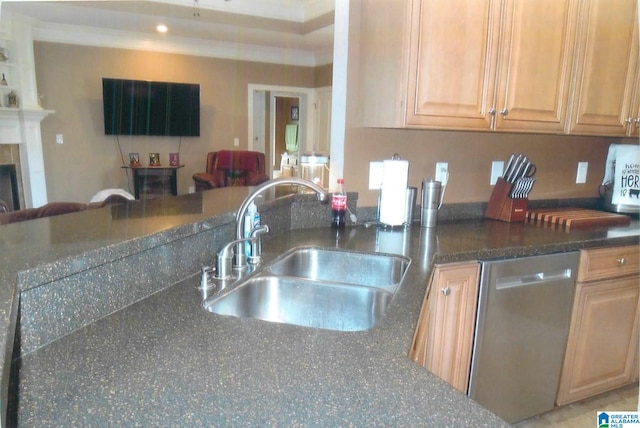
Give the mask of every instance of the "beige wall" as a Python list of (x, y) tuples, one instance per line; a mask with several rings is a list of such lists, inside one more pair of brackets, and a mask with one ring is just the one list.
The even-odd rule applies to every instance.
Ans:
[(316, 67), (315, 72), (315, 78), (314, 87), (318, 88), (330, 86), (332, 85), (333, 64), (329, 64), (325, 65)]
[[(201, 84), (201, 136), (197, 138), (183, 138), (181, 145), (179, 137), (118, 137), (122, 153), (127, 160), (129, 152), (139, 152), (143, 163), (148, 162), (148, 152), (160, 152), (162, 163), (168, 163), (168, 153), (180, 151), (181, 162), (186, 166), (178, 171), (178, 193), (187, 193), (193, 173), (203, 171), (207, 152), (224, 148), (233, 149), (233, 137), (240, 138), (240, 149), (247, 149), (247, 119), (248, 115), (247, 88), (248, 83), (302, 87), (315, 87), (316, 73), (314, 68), (257, 63), (191, 56), (51, 43), (36, 42), (34, 46), (38, 92), (42, 97), (42, 107), (56, 111), (42, 122), (42, 134), (48, 197), (49, 201), (88, 201), (97, 191), (107, 188), (121, 188), (133, 190), (133, 185), (128, 186), (126, 172), (121, 167), (122, 163), (116, 137), (104, 135), (102, 108), (101, 77), (109, 77), (197, 83)], [(55, 144), (56, 134), (64, 134), (64, 145)], [(322, 86), (326, 85), (326, 77), (320, 77)]]
[[(345, 183), (349, 189), (360, 191), (359, 206), (376, 206), (378, 192), (367, 190), (369, 161), (387, 159), (396, 152), (410, 161), (409, 184), (420, 189), (422, 178), (435, 178), (435, 162), (442, 161), (449, 163), (450, 180), (446, 191), (445, 203), (474, 202), (488, 202), (493, 186), (489, 185), (491, 162), (497, 160), (507, 161), (511, 153), (524, 153), (536, 163), (538, 169), (537, 180), (529, 199), (555, 199), (593, 197), (598, 196), (598, 188), (604, 173), (604, 165), (609, 144), (621, 140), (602, 138), (547, 135), (405, 130), (349, 128), (345, 141)], [(577, 164), (580, 160), (589, 162), (587, 184), (575, 184)]]

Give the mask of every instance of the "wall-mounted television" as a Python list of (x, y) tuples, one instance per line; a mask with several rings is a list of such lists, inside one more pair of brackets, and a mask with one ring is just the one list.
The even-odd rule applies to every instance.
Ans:
[(193, 137), (200, 135), (200, 84), (178, 83), (102, 78), (103, 90), (104, 126), (106, 135), (180, 136)]

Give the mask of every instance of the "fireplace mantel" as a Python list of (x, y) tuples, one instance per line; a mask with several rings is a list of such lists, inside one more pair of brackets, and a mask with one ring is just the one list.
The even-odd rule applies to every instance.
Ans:
[(43, 109), (38, 102), (33, 46), (32, 22), (14, 17), (2, 17), (2, 36), (4, 40), (2, 44), (8, 48), (12, 62), (6, 71), (10, 72), (7, 78), (15, 89), (18, 95), (18, 107), (0, 107), (0, 144), (17, 144), (19, 149), (22, 191), (24, 198), (25, 208), (38, 207), (48, 203), (46, 185), (42, 142), (40, 122), (55, 111)]

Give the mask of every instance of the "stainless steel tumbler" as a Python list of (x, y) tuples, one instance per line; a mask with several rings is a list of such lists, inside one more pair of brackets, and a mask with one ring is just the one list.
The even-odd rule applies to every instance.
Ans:
[(413, 221), (416, 203), (417, 195), (417, 187), (407, 187), (406, 191), (405, 212), (405, 220), (404, 222), (405, 226), (411, 225), (412, 221)]
[(437, 220), (437, 212), (441, 205), (441, 194), (442, 186), (440, 181), (423, 179), (422, 184), (421, 215), (421, 227), (435, 227)]

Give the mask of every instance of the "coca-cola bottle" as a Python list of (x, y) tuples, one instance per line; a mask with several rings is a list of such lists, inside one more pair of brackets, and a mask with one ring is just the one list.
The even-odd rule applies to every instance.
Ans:
[(331, 226), (334, 228), (344, 228), (346, 222), (345, 218), (347, 201), (347, 196), (343, 189), (344, 180), (340, 177), (337, 181), (338, 185), (337, 189), (332, 195), (331, 205), (332, 211), (332, 217)]

